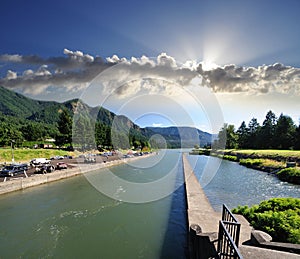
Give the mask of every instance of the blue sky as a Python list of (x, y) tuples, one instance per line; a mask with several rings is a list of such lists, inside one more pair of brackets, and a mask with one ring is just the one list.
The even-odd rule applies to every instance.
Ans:
[[(2, 33), (0, 49), (0, 84), (6, 87), (37, 99), (62, 101), (71, 98), (81, 96), (95, 76), (107, 67), (126, 62), (131, 65), (138, 64), (140, 69), (145, 67), (145, 59), (140, 59), (143, 55), (156, 63), (151, 63), (151, 77), (159, 76), (168, 81), (174, 81), (186, 90), (194, 77), (202, 77), (201, 87), (207, 87), (213, 91), (224, 117), (224, 122), (233, 123), (238, 127), (243, 119), (247, 122), (255, 116), (261, 123), (268, 110), (272, 109), (278, 116), (282, 112), (291, 116), (297, 124), (300, 116), (299, 108), (300, 80), (300, 28), (300, 2), (296, 0), (278, 1), (230, 1), (50, 1), (11, 1), (3, 0), (1, 4), (0, 29)], [(155, 117), (150, 107), (146, 117), (142, 114), (134, 118), (144, 126), (155, 124), (167, 125), (172, 119), (167, 111), (168, 119), (164, 118), (163, 112)], [(195, 122), (195, 126), (211, 132), (208, 120), (199, 119), (198, 113), (204, 114), (207, 107), (196, 113), (192, 106), (188, 112)], [(157, 82), (152, 85), (151, 92), (156, 87), (160, 88), (159, 94), (168, 87)], [(170, 70), (176, 74), (179, 70), (186, 80), (171, 77)], [(114, 107), (115, 111), (120, 111), (124, 100), (118, 100), (119, 107)], [(143, 92), (150, 81), (143, 80)], [(129, 117), (134, 117), (130, 110), (126, 110)], [(159, 57), (163, 57), (168, 63), (162, 63)], [(126, 91), (133, 92), (129, 85)], [(189, 97), (190, 93), (187, 89), (185, 94)], [(188, 105), (182, 100), (181, 105)], [(181, 72), (188, 67), (189, 71)], [(181, 119), (176, 118), (179, 125)], [(174, 60), (178, 65), (172, 65)], [(196, 100), (202, 99), (197, 95)]]

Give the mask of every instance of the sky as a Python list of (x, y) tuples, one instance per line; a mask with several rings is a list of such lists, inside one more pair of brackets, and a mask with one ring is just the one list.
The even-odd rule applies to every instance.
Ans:
[(0, 58), (0, 85), (35, 99), (61, 102), (74, 98), (82, 98), (91, 105), (101, 105), (117, 113), (126, 115), (141, 126), (193, 126), (215, 134), (222, 123), (234, 124), (237, 129), (244, 120), (247, 124), (254, 116), (261, 124), (270, 109), (278, 116), (282, 113), (291, 116), (297, 126), (300, 118), (300, 14), (300, 1), (294, 0), (278, 1), (258, 0), (244, 1), (236, 0), (160, 1), (42, 1), (2, 0), (1, 5), (0, 27), (1, 31)]

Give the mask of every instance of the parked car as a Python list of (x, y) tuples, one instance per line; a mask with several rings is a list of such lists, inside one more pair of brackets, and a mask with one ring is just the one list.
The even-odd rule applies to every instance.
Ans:
[(50, 160), (60, 160), (64, 159), (64, 156), (53, 156), (55, 157), (51, 157)]
[(67, 164), (63, 162), (58, 162), (56, 166), (56, 168), (57, 170), (66, 169), (68, 168)]
[(87, 156), (84, 158), (84, 162), (87, 163), (96, 163), (96, 158), (91, 156)]
[(12, 165), (6, 166), (0, 171), (1, 176), (8, 176), (10, 177), (23, 173), (28, 170), (28, 168), (27, 164), (15, 164), (17, 165)]
[(36, 166), (35, 171), (35, 173), (41, 173), (45, 174), (46, 173), (50, 173), (54, 171), (55, 169), (55, 167), (51, 164), (41, 164), (43, 165)]
[(50, 162), (51, 161), (45, 158), (34, 158), (36, 159), (33, 159), (30, 161), (30, 165), (33, 166), (38, 166), (44, 164), (49, 164)]

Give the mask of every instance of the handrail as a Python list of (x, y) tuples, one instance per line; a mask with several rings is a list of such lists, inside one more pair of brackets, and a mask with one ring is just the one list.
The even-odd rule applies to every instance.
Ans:
[(222, 218), (219, 222), (219, 229), (218, 242), (217, 251), (220, 259), (221, 258), (242, 258), (242, 257), (238, 249), (240, 230), (240, 224), (236, 218), (225, 204), (223, 204), (222, 217)]
[(225, 205), (227, 204), (223, 204), (222, 215), (222, 221), (233, 222), (238, 223), (238, 221), (227, 206)]
[(218, 248), (218, 255), (220, 259), (224, 258), (228, 258), (241, 259), (243, 258), (239, 251), (237, 246), (226, 227), (225, 224), (236, 225), (240, 223), (226, 222), (221, 221), (223, 220), (219, 221), (219, 229)]
[(240, 228), (240, 223), (236, 222), (234, 222), (222, 221), (222, 222), (228, 233), (229, 233), (236, 245), (238, 247), (239, 242)]

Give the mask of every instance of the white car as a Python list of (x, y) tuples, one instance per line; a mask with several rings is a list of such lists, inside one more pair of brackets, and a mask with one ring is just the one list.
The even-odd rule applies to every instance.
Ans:
[(49, 164), (50, 162), (51, 161), (45, 158), (34, 158), (36, 159), (32, 159), (30, 162), (31, 165), (35, 166), (43, 164)]

